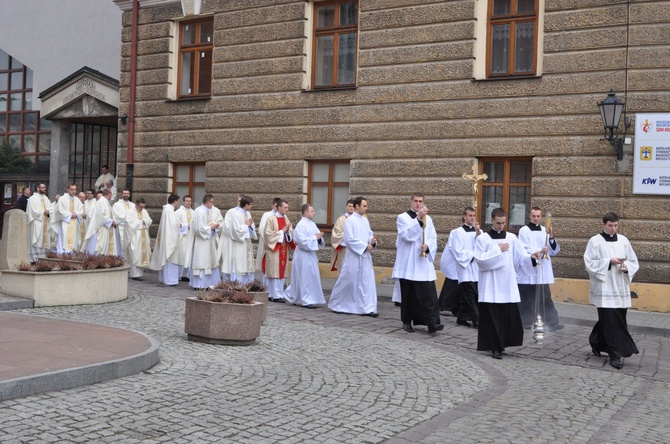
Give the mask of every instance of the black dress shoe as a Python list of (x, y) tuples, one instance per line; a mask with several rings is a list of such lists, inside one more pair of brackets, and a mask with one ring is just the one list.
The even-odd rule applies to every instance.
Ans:
[(401, 303), (399, 302), (394, 302), (394, 304), (396, 307), (400, 307), (401, 305)]
[(472, 327), (472, 323), (471, 325), (468, 321), (462, 320), (457, 320), (457, 325), (465, 326), (468, 327)]
[(180, 281), (184, 282), (188, 282), (191, 280), (187, 277), (182, 277), (181, 276)]
[(428, 327), (428, 332), (431, 333), (435, 333), (436, 331), (440, 331), (444, 329), (444, 325), (443, 324), (439, 324), (433, 327)]
[(309, 304), (301, 306), (304, 308), (311, 309), (316, 309), (316, 306), (311, 304)]
[(403, 325), (403, 330), (409, 333), (415, 332), (414, 331), (414, 330), (411, 324), (412, 323), (406, 323), (404, 324)]
[(610, 357), (610, 365), (615, 368), (617, 369), (621, 369), (623, 366), (623, 359), (618, 357)]
[(366, 316), (375, 318), (379, 316), (379, 314), (375, 312), (370, 312), (372, 313), (367, 313), (360, 315), (362, 316)]
[(141, 277), (134, 277), (130, 279), (132, 279), (133, 280), (138, 281), (142, 281), (145, 280)]
[(270, 301), (277, 303), (284, 303), (286, 302), (285, 299), (281, 298), (272, 299), (271, 297)]
[(603, 357), (602, 356), (601, 352), (592, 347), (592, 352), (595, 356), (599, 357)]
[(497, 359), (502, 359), (502, 353), (498, 351), (494, 350), (493, 352), (492, 350), (492, 358)]

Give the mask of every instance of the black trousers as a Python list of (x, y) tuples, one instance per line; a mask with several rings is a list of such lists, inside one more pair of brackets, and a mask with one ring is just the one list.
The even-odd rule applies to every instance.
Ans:
[(439, 303), (440, 311), (449, 311), (457, 317), (460, 308), (461, 300), (461, 290), (457, 280), (445, 278), (439, 297)]
[(589, 338), (589, 342), (593, 351), (602, 352), (606, 352), (611, 357), (628, 357), (639, 352), (630, 334), (627, 329), (627, 308), (597, 308), (598, 312), (598, 320), (593, 329)]
[(415, 325), (425, 325), (432, 329), (441, 323), (439, 313), (439, 309), (437, 293), (434, 281), (415, 281), (404, 279), (399, 279), (402, 299), (401, 306), (401, 320), (404, 324), (411, 323)]
[(504, 351), (506, 346), (521, 346), (523, 342), (523, 336), (524, 334), (518, 308), (516, 303), (479, 303), (480, 320), (479, 324), (477, 350), (482, 351), (492, 350), (500, 352)]
[(471, 321), (475, 324), (479, 323), (478, 292), (478, 282), (463, 282), (459, 284), (461, 291), (461, 303), (457, 321)]

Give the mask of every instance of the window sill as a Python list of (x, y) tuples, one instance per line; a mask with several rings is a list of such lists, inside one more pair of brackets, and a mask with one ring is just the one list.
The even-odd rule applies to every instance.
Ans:
[(474, 82), (479, 82), (498, 81), (519, 80), (540, 79), (543, 77), (540, 75), (528, 75), (526, 76), (516, 76), (492, 77), (480, 79), (475, 78), (471, 80)]
[(301, 92), (306, 93), (315, 93), (329, 91), (355, 90), (357, 89), (357, 85), (352, 85), (354, 86), (332, 87), (325, 88), (311, 89), (302, 89)]
[(198, 101), (206, 101), (211, 100), (213, 96), (209, 95), (207, 96), (203, 96), (183, 97), (175, 99), (166, 99), (166, 102), (177, 102)]

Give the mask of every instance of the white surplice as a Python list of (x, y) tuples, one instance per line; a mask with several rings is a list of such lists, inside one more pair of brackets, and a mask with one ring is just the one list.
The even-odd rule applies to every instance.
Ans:
[(320, 232), (316, 224), (311, 219), (303, 217), (295, 227), (293, 237), (296, 247), (293, 257), (291, 273), (291, 283), (285, 292), (285, 297), (288, 302), (298, 305), (326, 304), (322, 289), (317, 252), (319, 248), (326, 246), (323, 238), (318, 239), (314, 236)]
[(396, 279), (402, 279), (423, 282), (436, 280), (436, 273), (433, 263), (438, 250), (437, 235), (431, 217), (426, 215), (425, 230), (425, 244), (429, 247), (425, 258), (421, 254), (421, 247), (424, 236), (424, 229), (420, 226), (418, 218), (413, 218), (406, 212), (397, 216), (396, 223), (398, 233), (396, 243), (397, 252), (392, 277)]
[(466, 231), (462, 226), (450, 232), (449, 240), (451, 247), (452, 254), (457, 265), (456, 266), (457, 279), (459, 283), (468, 282), (478, 282), (479, 278), (479, 268), (476, 261), (473, 262), (476, 238), (476, 231)]
[[(610, 236), (606, 234), (598, 234), (589, 240), (584, 256), (585, 266), (590, 278), (590, 303), (600, 308), (627, 308), (631, 307), (630, 284), (635, 274), (639, 269), (639, 263), (636, 255), (628, 239), (624, 236), (617, 233), (617, 241), (606, 241), (604, 236)], [(621, 265), (611, 265), (610, 259), (615, 257), (623, 258), (627, 268), (627, 273), (621, 272)]]
[[(56, 210), (53, 218), (57, 223), (58, 230), (57, 253), (61, 254), (66, 253), (71, 253), (77, 249), (82, 243), (80, 225), (84, 211), (84, 207), (78, 197), (67, 194), (60, 198), (56, 206)], [(75, 216), (71, 215), (74, 211)]]
[[(493, 239), (488, 231), (476, 237), (474, 258), (479, 267), (479, 281), (478, 285), (479, 295), (478, 302), (491, 303), (520, 303), (520, 296), (517, 283), (517, 274), (533, 274), (533, 268), (531, 254), (525, 252), (524, 247), (513, 233), (505, 232), (506, 237), (501, 239)], [(509, 243), (510, 249), (503, 253), (498, 245), (502, 243)]]
[(331, 293), (328, 306), (332, 311), (355, 314), (377, 313), (377, 296), (371, 252), (367, 248), (373, 236), (368, 219), (355, 212), (345, 221), (344, 241), (347, 247), (339, 277)]
[(452, 280), (458, 280), (457, 268), (458, 266), (455, 258), (453, 252), (454, 232), (459, 228), (451, 230), (449, 234), (447, 243), (443, 251), (440, 262), (440, 270), (445, 277)]
[(531, 285), (542, 284), (554, 284), (554, 276), (551, 261), (551, 257), (556, 256), (560, 251), (560, 246), (555, 240), (547, 242), (546, 230), (544, 226), (539, 226), (540, 230), (531, 230), (527, 224), (520, 228), (518, 237), (525, 249), (527, 253), (533, 253), (541, 250), (546, 244), (548, 247), (547, 258), (541, 260), (537, 270), (532, 275), (520, 275), (518, 283)]

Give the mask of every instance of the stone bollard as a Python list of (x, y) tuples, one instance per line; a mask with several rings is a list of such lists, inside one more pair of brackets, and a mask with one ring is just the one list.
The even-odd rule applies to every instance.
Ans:
[(27, 216), (25, 212), (19, 209), (12, 209), (4, 214), (2, 236), (2, 241), (0, 249), (0, 270), (16, 270), (19, 264), (24, 263), (29, 261), (28, 250), (29, 243), (28, 236), (28, 227)]

